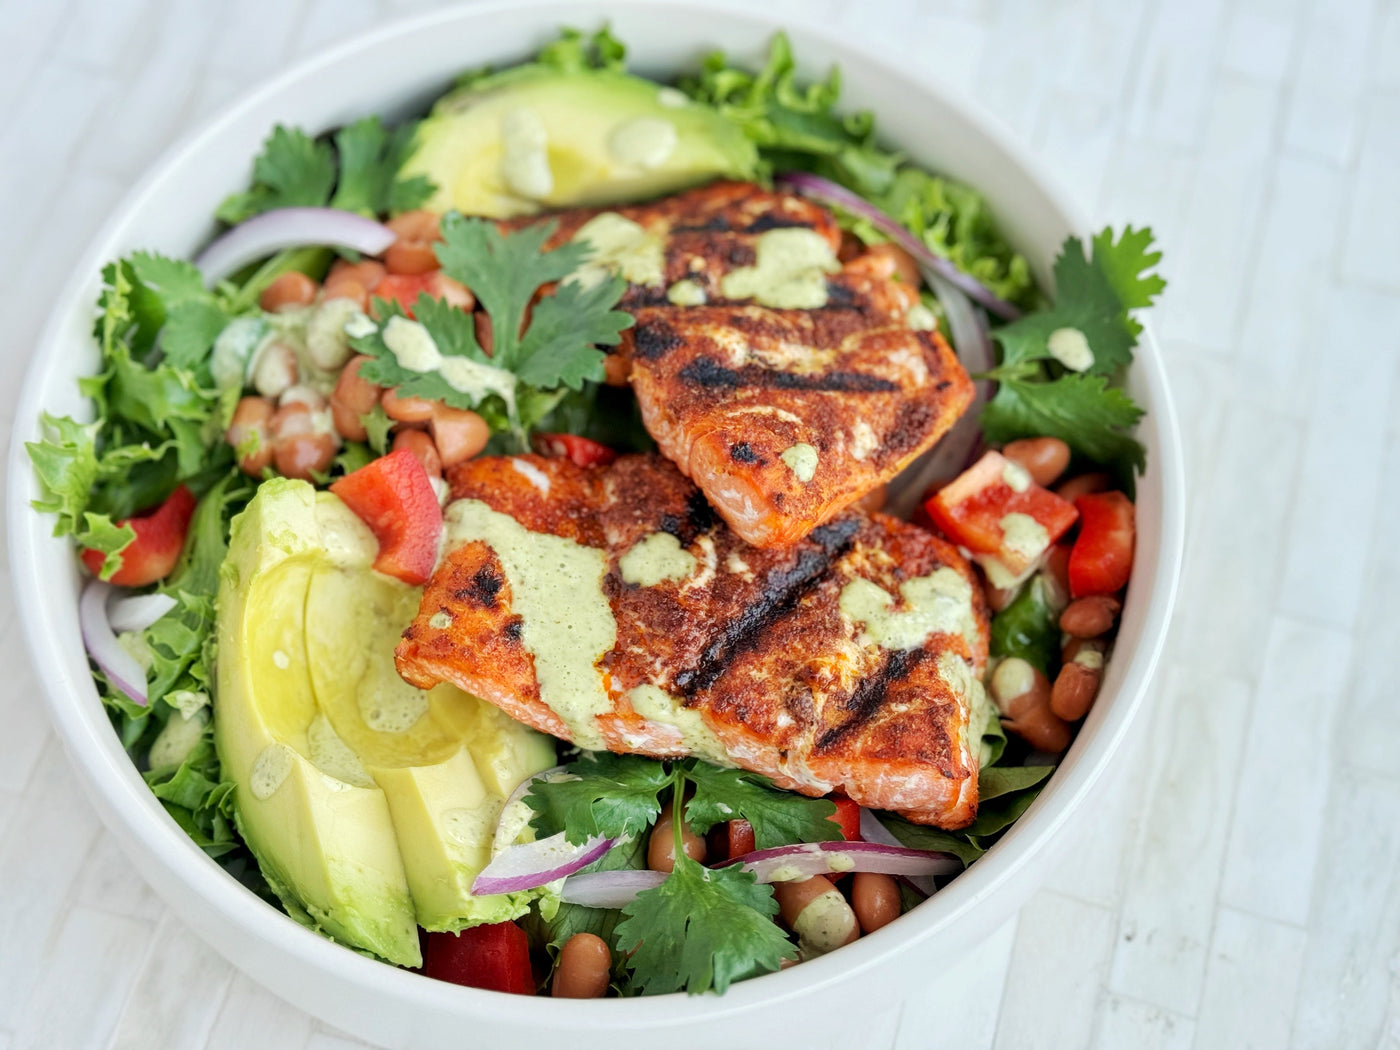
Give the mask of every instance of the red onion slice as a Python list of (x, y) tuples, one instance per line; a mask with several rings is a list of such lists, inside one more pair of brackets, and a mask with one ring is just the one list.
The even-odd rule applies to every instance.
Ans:
[(560, 897), (563, 902), (590, 907), (610, 909), (619, 909), (632, 902), (639, 893), (655, 888), (667, 879), (667, 873), (649, 870), (616, 870), (578, 874), (571, 876), (565, 881)]
[(86, 650), (113, 688), (141, 706), (147, 705), (146, 675), (137, 660), (120, 645), (108, 620), (107, 601), (113, 589), (111, 585), (97, 579), (91, 579), (85, 587), (80, 598), (79, 623)]
[(291, 207), (272, 210), (245, 221), (218, 238), (200, 254), (195, 263), (209, 286), (250, 264), (284, 249), (309, 245), (346, 248), (368, 255), (379, 255), (397, 239), (395, 233), (383, 224), (352, 212), (327, 207)]
[(510, 847), (490, 862), (475, 879), (471, 892), (478, 895), (509, 893), (532, 889), (569, 876), (604, 856), (615, 843), (616, 839), (594, 836), (581, 845), (568, 844), (564, 831), (547, 838)]
[(752, 852), (734, 861), (755, 874), (759, 882), (789, 881), (813, 876), (857, 871), (909, 876), (929, 876), (953, 874), (963, 869), (962, 862), (950, 854), (870, 842), (849, 842), (836, 840), (786, 846)]
[[(870, 809), (862, 808), (860, 812), (860, 829), (862, 838), (869, 842), (895, 847), (903, 848), (903, 844), (898, 839)], [(902, 878), (926, 897), (931, 896), (936, 892), (937, 886), (932, 876), (922, 875), (907, 875)]]
[(108, 609), (108, 621), (113, 631), (141, 631), (152, 625), (177, 605), (177, 600), (168, 594), (150, 593), (113, 600)]
[[(907, 519), (931, 485), (940, 480), (950, 480), (962, 472), (976, 456), (981, 444), (980, 408), (990, 399), (993, 383), (988, 380), (975, 382), (975, 397), (968, 409), (948, 433), (928, 452), (914, 462), (891, 482), (888, 491), (886, 512)], [(966, 369), (973, 374), (988, 372), (995, 367), (995, 352), (985, 320), (962, 291), (925, 266), (922, 274), (944, 307), (953, 339), (954, 348)]]
[(1020, 309), (999, 297), (975, 278), (959, 269), (949, 260), (937, 254), (903, 225), (852, 191), (832, 181), (806, 172), (793, 171), (779, 174), (774, 182), (800, 194), (835, 206), (869, 221), (912, 255), (921, 266), (936, 273), (1004, 320), (1014, 320), (1022, 315)]

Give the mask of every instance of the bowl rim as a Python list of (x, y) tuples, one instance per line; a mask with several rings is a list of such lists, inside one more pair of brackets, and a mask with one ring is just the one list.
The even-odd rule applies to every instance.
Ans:
[[(40, 396), (50, 385), (60, 357), (40, 351), (59, 342), (97, 268), (107, 261), (115, 235), (167, 175), (216, 139), (238, 115), (280, 95), (319, 68), (390, 45), (396, 38), (437, 26), (525, 8), (564, 11), (558, 0), (486, 0), (384, 22), (311, 54), (253, 85), (178, 139), (149, 166), (88, 244), (56, 299), (33, 352), (15, 410), (7, 478), (9, 552), (17, 607), (28, 647), (54, 726), (84, 786), (106, 816), (123, 828), (123, 848), (138, 846), (153, 855), (215, 918), (358, 991), (391, 996), (400, 1002), (435, 1012), (487, 1017), (504, 1025), (538, 1021), (541, 1010), (560, 1020), (586, 1018), (618, 1030), (710, 1020), (812, 994), (878, 965), (895, 951), (938, 935), (1009, 883), (1048, 846), (1104, 775), (1138, 713), (1163, 650), (1179, 583), (1184, 547), (1186, 504), (1181, 437), (1161, 355), (1149, 324), (1143, 333), (1133, 371), (1149, 392), (1150, 413), (1158, 436), (1155, 465), (1161, 476), (1161, 532), (1154, 587), (1144, 612), (1142, 636), (1105, 717), (1089, 743), (1092, 757), (1059, 774), (1061, 801), (1053, 810), (1034, 804), (995, 848), (905, 921), (849, 945), (840, 953), (732, 985), (723, 997), (673, 994), (579, 1004), (481, 991), (423, 978), (351, 952), (299, 924), (243, 887), (212, 860), (164, 813), (115, 741), (107, 720), (84, 710), (95, 694), (87, 668), (65, 666), (56, 633), (77, 626), (50, 622), (39, 597), (54, 581), (42, 579), (34, 553), (40, 543), (51, 540), (46, 520), (29, 508), (37, 489), (23, 443), (39, 431)], [(794, 27), (839, 51), (879, 66), (883, 73), (919, 95), (931, 96), (972, 126), (1017, 165), (1027, 180), (1042, 191), (1072, 232), (1088, 232), (1088, 221), (1016, 135), (964, 94), (886, 58), (864, 42), (851, 42), (804, 14), (775, 16), (721, 7), (721, 14), (763, 33)], [(618, 0), (612, 7), (641, 10), (667, 6), (715, 14), (716, 5), (699, 0)]]

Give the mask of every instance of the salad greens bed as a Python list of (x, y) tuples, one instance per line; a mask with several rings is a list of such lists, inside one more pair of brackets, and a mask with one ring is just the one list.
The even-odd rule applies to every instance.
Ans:
[[(196, 843), (254, 890), (274, 900), (233, 825), (233, 784), (222, 777), (212, 738), (215, 597), (232, 519), (257, 491), (224, 439), (242, 385), (219, 385), (212, 366), (215, 341), (233, 319), (258, 314), (258, 297), (274, 278), (291, 270), (322, 278), (336, 255), (327, 248), (287, 249), (209, 290), (194, 264), (141, 251), (107, 266), (94, 320), (102, 371), (81, 383), (93, 406), (93, 423), (45, 416), (46, 437), (27, 446), (45, 495), (34, 507), (55, 517), (55, 532), (101, 553), (104, 580), (117, 571), (135, 532), (122, 522), (185, 484), (200, 501), (176, 570), (154, 589), (175, 602), (169, 613), (119, 639), (147, 673), (147, 703), (139, 705), (94, 671), (115, 730), (156, 796)], [(840, 75), (801, 84), (786, 37), (777, 36), (764, 68), (751, 73), (716, 52), (675, 86), (731, 121), (758, 147), (763, 179), (784, 171), (810, 171), (854, 191), (1025, 314), (993, 332), (1001, 358), (985, 377), (999, 384), (980, 421), (989, 443), (1045, 434), (1062, 438), (1084, 462), (1110, 466), (1127, 482), (1144, 464), (1143, 448), (1130, 434), (1142, 411), (1118, 385), (1140, 331), (1129, 310), (1148, 306), (1163, 287), (1149, 230), (1103, 231), (1087, 246), (1070, 237), (1054, 267), (1056, 296), (1049, 304), (976, 190), (924, 171), (878, 141), (872, 113), (839, 113)], [(494, 433), (492, 449), (526, 448), (535, 428), (585, 434), (625, 449), (648, 446), (633, 409), (602, 383), (603, 352), (631, 320), (615, 306), (625, 286), (618, 276), (589, 287), (570, 282), (526, 311), (537, 288), (573, 272), (588, 249), (579, 243), (544, 252), (545, 225), (505, 237), (490, 223), (453, 214), (443, 225), (443, 272), (470, 287), (493, 321), (494, 352), (481, 350), (470, 315), (423, 295), (412, 309), (444, 354), (465, 357), (493, 379), (489, 396), (468, 396), (435, 375), (402, 370), (383, 342), (384, 326), (403, 311), (383, 301), (376, 330), (352, 339), (372, 382), (482, 413)], [(774, 891), (738, 868), (708, 869), (682, 856), (672, 877), (619, 911), (568, 904), (537, 910), (525, 921), (536, 942), (554, 951), (579, 930), (599, 933), (617, 947), (615, 986), (622, 994), (722, 990), (733, 980), (776, 969), (795, 949), (774, 921)], [(700, 833), (737, 814), (750, 821), (758, 848), (841, 837), (830, 802), (778, 791), (759, 776), (704, 764), (584, 753), (566, 767), (574, 779), (536, 782), (527, 798), (539, 837), (563, 831), (572, 844), (598, 834), (622, 840), (589, 870), (646, 867), (646, 831), (669, 805)], [(370, 116), (322, 137), (279, 125), (254, 161), (252, 186), (222, 202), (216, 216), (229, 225), (287, 206), (328, 206), (376, 218), (418, 207), (435, 192), (429, 180), (399, 174), (416, 141), (414, 122), (391, 128)], [(985, 738), (978, 818), (967, 830), (948, 832), (881, 815), (887, 828), (908, 847), (945, 851), (971, 864), (1027, 809), (1053, 766), (1025, 764), (1029, 749), (992, 720)], [(1022, 656), (1046, 672), (1059, 660), (1059, 631), (1040, 580), (993, 620), (993, 654)], [(605, 29), (589, 36), (568, 29), (534, 61), (556, 69), (625, 69), (626, 47)], [(326, 479), (352, 471), (386, 450), (388, 419), (366, 416), (368, 439), (345, 444)], [(1086, 333), (1096, 352), (1092, 366), (1082, 374), (1064, 368), (1050, 351), (1050, 334), (1068, 326)], [(887, 239), (867, 218), (844, 214), (843, 226), (867, 244)], [(924, 300), (942, 318), (942, 305), (927, 292)]]

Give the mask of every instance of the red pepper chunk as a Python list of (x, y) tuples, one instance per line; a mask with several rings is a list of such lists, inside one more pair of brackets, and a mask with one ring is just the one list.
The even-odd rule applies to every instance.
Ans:
[[(1005, 587), (1029, 570), (1049, 547), (1074, 524), (1078, 516), (1074, 505), (1034, 483), (1024, 469), (995, 451), (988, 451), (979, 461), (943, 488), (924, 505), (929, 517), (950, 540), (972, 553), (988, 572), (995, 586)], [(1037, 529), (1030, 544), (1022, 537), (1008, 534), (1006, 519), (1010, 514), (1028, 517), (1045, 532), (1043, 543)], [(994, 569), (1000, 569), (1006, 575), (999, 579)]]
[(379, 551), (374, 564), (374, 569), (413, 585), (425, 583), (431, 575), (437, 559), (439, 538), (443, 527), (441, 508), (428, 476), (421, 463), (408, 448), (401, 448), (334, 482), (329, 489), (364, 521), (378, 540)]
[(428, 977), (470, 987), (532, 996), (536, 989), (530, 962), (528, 938), (523, 930), (512, 921), (471, 927), (458, 933), (430, 932), (423, 937), (423, 973)]
[(1075, 503), (1080, 515), (1081, 526), (1069, 558), (1069, 584), (1072, 597), (1114, 594), (1127, 585), (1131, 574), (1135, 542), (1135, 509), (1133, 504), (1122, 492), (1111, 491), (1078, 497)]
[(533, 436), (534, 446), (541, 455), (557, 458), (567, 458), (578, 466), (607, 465), (616, 460), (617, 454), (614, 450), (600, 443), (579, 435), (556, 433), (540, 433)]
[[(120, 586), (137, 587), (153, 583), (168, 576), (174, 568), (183, 548), (189, 524), (197, 504), (196, 499), (187, 487), (180, 484), (153, 513), (116, 522), (116, 526), (129, 525), (135, 533), (135, 539), (119, 553), (123, 562), (109, 581)], [(106, 556), (101, 550), (85, 549), (81, 553), (82, 562), (95, 576), (100, 574)]]
[(828, 797), (836, 806), (836, 812), (827, 818), (840, 826), (845, 841), (861, 841), (860, 824), (860, 805), (845, 796), (833, 795)]

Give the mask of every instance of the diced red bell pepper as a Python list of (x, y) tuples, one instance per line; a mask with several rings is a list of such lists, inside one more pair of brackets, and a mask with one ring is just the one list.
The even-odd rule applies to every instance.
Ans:
[(364, 521), (378, 540), (379, 551), (373, 566), (379, 571), (413, 585), (424, 584), (431, 575), (437, 559), (439, 538), (444, 525), (441, 508), (428, 476), (420, 461), (405, 447), (380, 458), (334, 482), (329, 489)]
[(838, 795), (832, 795), (827, 798), (836, 805), (836, 812), (828, 818), (840, 826), (845, 841), (861, 841), (860, 824), (860, 807), (858, 803), (844, 796)]
[[(1028, 570), (1052, 544), (1072, 526), (1079, 515), (1072, 504), (1033, 482), (1023, 469), (995, 451), (989, 451), (963, 474), (943, 488), (924, 507), (936, 526), (952, 541), (971, 552), (984, 567), (995, 585), (1005, 587)], [(1013, 514), (1030, 518), (1045, 533), (1043, 539), (1035, 529), (1029, 538), (1007, 533), (1006, 518)]]
[(537, 433), (533, 439), (535, 449), (542, 455), (558, 458), (567, 458), (580, 467), (586, 467), (594, 465), (607, 465), (616, 460), (617, 454), (614, 450), (600, 443), (579, 435), (556, 433)]
[(512, 921), (471, 927), (458, 933), (430, 932), (422, 936), (423, 956), (422, 972), (428, 977), (470, 987), (533, 996), (536, 987), (529, 956), (529, 943), (525, 932)]
[(1135, 541), (1135, 509), (1133, 503), (1121, 492), (1112, 491), (1082, 496), (1075, 501), (1080, 517), (1080, 529), (1069, 558), (1069, 585), (1072, 597), (1114, 594), (1127, 585), (1131, 574)]
[[(183, 549), (189, 524), (197, 504), (196, 499), (187, 487), (180, 484), (154, 512), (116, 522), (117, 526), (130, 525), (136, 537), (120, 554), (123, 563), (110, 579), (112, 583), (123, 586), (136, 587), (153, 583), (168, 576), (175, 566)], [(84, 549), (81, 554), (82, 561), (94, 575), (99, 575), (106, 556), (100, 550)]]
[(463, 285), (447, 277), (438, 269), (419, 274), (387, 274), (379, 280), (371, 291), (371, 298), (396, 301), (408, 317), (413, 318), (412, 310), (420, 295), (425, 294), (431, 297), (442, 299), (450, 305), (466, 310), (473, 309), (474, 297)]

